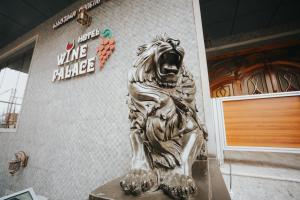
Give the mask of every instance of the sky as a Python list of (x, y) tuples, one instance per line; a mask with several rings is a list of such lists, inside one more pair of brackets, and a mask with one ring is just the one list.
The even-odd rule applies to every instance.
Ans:
[[(12, 89), (16, 87), (16, 94), (15, 96), (17, 97), (16, 102), (20, 104), (21, 104), (23, 98), (26, 85), (28, 76), (28, 74), (15, 70), (8, 68), (3, 68), (0, 72), (0, 101), (4, 101), (8, 102), (12, 93)], [(6, 113), (8, 105), (7, 103), (0, 102), (0, 115), (1, 117), (3, 113)], [(15, 112), (19, 113), (21, 106), (16, 106), (15, 108)], [(14, 105), (12, 111), (12, 113), (14, 109)]]

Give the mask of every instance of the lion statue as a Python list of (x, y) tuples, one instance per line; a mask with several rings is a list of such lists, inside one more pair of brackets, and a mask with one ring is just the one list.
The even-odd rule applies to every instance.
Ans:
[(131, 171), (119, 182), (126, 194), (138, 195), (149, 190), (154, 191), (161, 190), (170, 197), (174, 199), (187, 199), (196, 192), (196, 186), (191, 173), (191, 168), (193, 163), (205, 147), (206, 143), (206, 132), (198, 119), (196, 112), (195, 97), (195, 84), (192, 76), (187, 70), (183, 64), (184, 50), (180, 45), (180, 41), (169, 37), (165, 34), (156, 37), (151, 43), (140, 46), (137, 53), (138, 57), (133, 66), (129, 71), (128, 84), (129, 95), (128, 100), (130, 125), (130, 139), (133, 153), (131, 167)]

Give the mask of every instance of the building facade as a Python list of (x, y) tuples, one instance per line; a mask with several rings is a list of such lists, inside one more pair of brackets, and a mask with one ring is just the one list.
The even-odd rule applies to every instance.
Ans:
[[(93, 18), (89, 27), (81, 26), (75, 19), (53, 29), (53, 24), (59, 19), (82, 6), (87, 1), (79, 1), (71, 5), (2, 49), (0, 54), (3, 58), (28, 45), (32, 45), (34, 49), (28, 73), (28, 80), (18, 121), (16, 131), (0, 132), (1, 160), (0, 195), (20, 190), (28, 186), (33, 187), (36, 192), (51, 199), (86, 199), (90, 191), (102, 184), (129, 171), (131, 156), (129, 140), (129, 130), (128, 109), (126, 104), (127, 86), (127, 73), (136, 57), (137, 47), (152, 40), (158, 34), (167, 33), (172, 37), (180, 39), (182, 45), (186, 51), (184, 62), (195, 78), (197, 90), (197, 105), (199, 112), (199, 116), (204, 122), (204, 104), (201, 80), (201, 63), (206, 59), (200, 57), (199, 48), (204, 56), (204, 43), (198, 41), (194, 14), (195, 4), (192, 0), (148, 1), (139, 1), (105, 0), (87, 13)], [(58, 67), (57, 56), (65, 51), (66, 45), (74, 40), (76, 48), (78, 37), (95, 29), (103, 30), (109, 28), (116, 42), (114, 51), (101, 71), (97, 57), (94, 73), (87, 74), (69, 79), (52, 82), (53, 73)], [(11, 177), (8, 172), (8, 161), (14, 157), (14, 153), (22, 149), (30, 156), (27, 169)], [(87, 58), (97, 56), (97, 48), (100, 43), (100, 37), (87, 41)], [(210, 150), (213, 156), (214, 151)]]
[[(208, 158), (217, 158), (221, 167), (232, 162), (260, 163), (300, 170), (300, 160), (300, 33), (299, 14), (294, 10), (300, 3), (294, 2), (277, 1), (271, 5), (270, 3), (237, 0), (228, 2), (216, 0), (207, 1), (203, 0), (78, 0), (68, 4), (65, 8), (14, 40), (7, 43), (1, 43), (0, 54), (0, 191), (0, 197), (32, 186), (36, 193), (52, 200), (79, 199), (87, 199), (90, 192), (98, 186), (124, 174), (129, 170), (131, 159), (127, 97), (127, 72), (132, 66), (135, 59), (138, 46), (150, 42), (156, 35), (166, 33), (173, 38), (178, 39), (185, 50), (184, 64), (194, 76), (196, 87), (196, 104), (199, 117), (208, 130)], [(11, 176), (9, 172), (9, 162), (17, 151), (25, 151), (29, 156), (28, 166)], [(294, 177), (288, 180), (293, 185), (289, 188), (295, 196), (299, 195), (300, 175), (296, 172)], [(4, 10), (13, 13), (22, 10), (23, 1), (18, 4), (0, 8), (0, 13)], [(91, 19), (83, 17), (82, 22), (90, 25), (82, 25), (76, 20), (83, 6)], [(232, 174), (225, 170), (223, 174), (231, 191)], [(237, 199), (251, 199), (252, 193), (245, 198), (241, 191)], [(284, 190), (282, 199), (289, 196), (289, 192)], [(248, 177), (248, 173), (236, 176)], [(242, 180), (238, 184), (249, 184)], [(274, 177), (281, 181), (286, 179)], [(282, 188), (287, 186), (276, 184)]]

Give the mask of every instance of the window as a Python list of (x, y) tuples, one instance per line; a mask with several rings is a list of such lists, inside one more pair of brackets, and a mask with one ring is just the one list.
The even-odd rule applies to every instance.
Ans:
[(15, 129), (16, 127), (20, 112), (24, 94), (27, 81), (28, 77), (28, 72), (30, 64), (33, 51), (33, 49), (31, 46), (23, 49), (6, 59), (0, 63), (0, 129)]

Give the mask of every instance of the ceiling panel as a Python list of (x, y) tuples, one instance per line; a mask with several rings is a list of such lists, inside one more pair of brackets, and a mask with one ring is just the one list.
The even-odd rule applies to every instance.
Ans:
[(25, 2), (29, 5), (43, 13), (45, 15), (49, 17), (53, 16), (55, 13), (52, 12), (54, 11), (58, 11), (62, 8), (66, 7), (72, 3), (76, 1), (72, 0), (74, 1), (70, 0), (53, 0), (49, 1), (52, 3), (45, 3), (45, 0), (22, 0)]
[(35, 10), (24, 3), (23, 1), (19, 0), (15, 0), (15, 4), (10, 3), (6, 3), (6, 1), (0, 1), (0, 12), (1, 14), (6, 16), (13, 20), (15, 22), (27, 28), (31, 28), (32, 24), (36, 24), (41, 22), (47, 18)]
[(280, 2), (280, 0), (271, 0), (273, 1), (267, 0), (239, 0), (239, 4), (237, 12), (237, 17), (244, 15), (253, 14), (254, 14), (257, 12), (265, 11), (266, 12), (270, 12), (274, 11)]
[(254, 30), (258, 30), (263, 28), (266, 27), (271, 17), (272, 13), (271, 12), (267, 12), (261, 11), (260, 12), (256, 12), (246, 15), (242, 15), (238, 17), (236, 17), (232, 32), (231, 34), (236, 34), (248, 32)]
[(208, 25), (204, 28), (204, 33), (205, 37), (208, 37), (208, 39), (217, 38), (219, 38), (227, 36), (229, 34), (230, 34), (232, 22), (230, 21), (224, 21), (222, 22), (216, 23)]
[(230, 20), (231, 21), (234, 15), (235, 6), (237, 1), (238, 0), (223, 1), (225, 0), (212, 0), (210, 1), (204, 1), (203, 0), (203, 5), (201, 0), (200, 2), (201, 12), (202, 17), (204, 20), (204, 24), (208, 25), (210, 24), (222, 22)]
[(47, 0), (49, 1), (43, 0), (0, 0), (0, 38), (1, 36), (0, 44), (0, 48), (1, 48), (18, 37), (29, 31), (36, 26), (66, 7), (77, 0)]
[(277, 26), (295, 23), (300, 23), (300, 0), (200, 0), (200, 4), (203, 28), (205, 32), (205, 36), (208, 36), (210, 40), (217, 39), (233, 35), (260, 30), (267, 29), (273, 26)]
[(13, 38), (14, 40), (14, 34), (10, 34), (13, 33), (22, 33), (25, 29), (20, 25), (15, 23), (11, 20), (4, 16), (0, 14), (0, 38), (1, 36), (0, 43), (0, 47), (7, 43), (7, 42), (12, 40)]
[(279, 25), (285, 23), (292, 22), (296, 22), (296, 21), (300, 22), (300, 1), (294, 1), (290, 0), (292, 1), (284, 1), (278, 9), (278, 10), (274, 16), (270, 24), (273, 25)]

